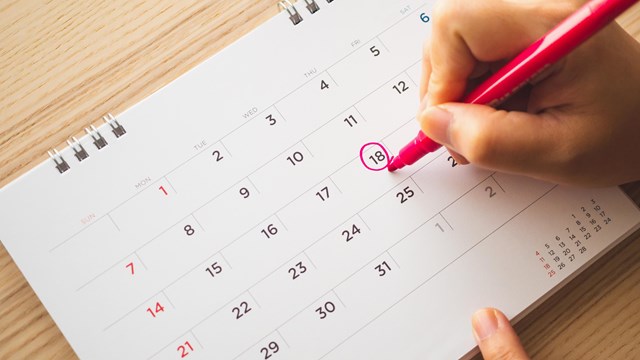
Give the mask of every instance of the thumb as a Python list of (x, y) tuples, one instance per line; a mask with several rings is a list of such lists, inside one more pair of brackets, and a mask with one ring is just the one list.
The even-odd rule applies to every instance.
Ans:
[(546, 113), (536, 114), (514, 111), (497, 110), (488, 106), (456, 103), (447, 103), (427, 108), (419, 116), (422, 130), (426, 135), (474, 164), (490, 169), (529, 174), (538, 174), (546, 172), (556, 164), (564, 163), (560, 146), (564, 130), (562, 123), (557, 117)]
[(519, 339), (505, 315), (497, 309), (489, 308), (479, 310), (473, 315), (472, 319), (473, 333), (484, 359), (489, 360), (523, 360), (529, 358), (521, 344)]

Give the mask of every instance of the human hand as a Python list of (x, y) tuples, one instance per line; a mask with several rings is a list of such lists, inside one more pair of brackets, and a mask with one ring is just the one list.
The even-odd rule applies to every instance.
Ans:
[(419, 118), (423, 132), (432, 139), (446, 146), (460, 164), (472, 163), (484, 168), (525, 175), (554, 182), (594, 186), (619, 184), (640, 179), (640, 44), (615, 23), (608, 26), (535, 79), (535, 84), (525, 87), (497, 110), (487, 106), (454, 103), (492, 70), (497, 69), (577, 9), (585, 1), (503, 0), (470, 1), (448, 0), (437, 3), (433, 18), (432, 37), (424, 48), (421, 96), (423, 103)]
[(501, 311), (491, 308), (487, 308), (476, 311), (472, 318), (473, 333), (480, 350), (485, 360), (522, 360), (529, 359), (516, 334), (509, 321)]

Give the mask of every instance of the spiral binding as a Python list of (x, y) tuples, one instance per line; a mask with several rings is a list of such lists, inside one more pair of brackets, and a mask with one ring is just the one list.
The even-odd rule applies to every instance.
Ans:
[(117, 138), (118, 138), (126, 133), (125, 129), (120, 125), (113, 115), (109, 113), (101, 118), (112, 128), (112, 131), (116, 137)]
[[(89, 157), (89, 153), (76, 137), (72, 137), (66, 141), (68, 145), (73, 151), (74, 155), (78, 162), (81, 162)], [(55, 167), (59, 172), (61, 174), (69, 170), (71, 165), (64, 159), (57, 149), (48, 150), (49, 157), (54, 161)], [(110, 113), (102, 117), (103, 121), (110, 126), (111, 130), (117, 139), (127, 133), (125, 129), (111, 113)], [(93, 139), (94, 146), (99, 150), (108, 145), (108, 143), (104, 137), (94, 125), (91, 125), (84, 129), (87, 134)]]
[(63, 173), (70, 169), (70, 167), (68, 164), (55, 148), (49, 151), (48, 150), (48, 154), (53, 161), (54, 161), (56, 169), (62, 174)]
[(307, 3), (306, 7), (311, 14), (313, 14), (319, 10), (319, 7), (315, 1), (316, 0), (305, 0), (306, 5)]
[(291, 2), (290, 0), (284, 0), (278, 2), (278, 6), (281, 10), (287, 11), (288, 15), (289, 13), (289, 18), (292, 22), (295, 25), (299, 24), (303, 19), (295, 7)]
[(80, 162), (89, 157), (88, 153), (87, 152), (79, 141), (74, 137), (71, 138), (66, 141), (69, 146), (74, 152), (74, 154), (78, 161)]

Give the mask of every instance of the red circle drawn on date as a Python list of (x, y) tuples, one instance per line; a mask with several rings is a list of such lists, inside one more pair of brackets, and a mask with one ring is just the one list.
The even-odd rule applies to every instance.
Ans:
[[(381, 171), (387, 168), (390, 163), (390, 157), (388, 152), (384, 146), (380, 143), (376, 142), (370, 142), (363, 145), (360, 150), (360, 159), (365, 168), (372, 171)], [(366, 161), (363, 157), (365, 149), (370, 146), (376, 146), (380, 148), (383, 152), (384, 153), (387, 160), (383, 167), (379, 168), (373, 168), (367, 165)]]

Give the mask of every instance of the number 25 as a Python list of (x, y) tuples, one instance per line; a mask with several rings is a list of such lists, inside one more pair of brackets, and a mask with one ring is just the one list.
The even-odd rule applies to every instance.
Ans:
[(414, 196), (415, 194), (413, 190), (411, 190), (409, 186), (408, 186), (404, 188), (403, 191), (397, 193), (395, 197), (400, 198), (400, 203), (402, 204), (406, 202), (410, 198)]

